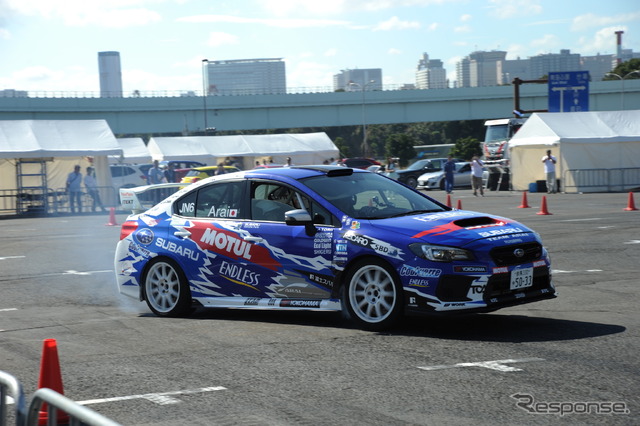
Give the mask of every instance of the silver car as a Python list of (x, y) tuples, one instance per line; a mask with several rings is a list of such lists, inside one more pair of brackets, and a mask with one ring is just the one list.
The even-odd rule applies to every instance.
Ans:
[[(424, 190), (438, 189), (445, 190), (445, 174), (443, 170), (438, 171), (426, 173), (419, 176), (417, 189), (426, 189)], [(471, 164), (468, 162), (455, 162), (454, 179), (454, 188), (471, 188)]]

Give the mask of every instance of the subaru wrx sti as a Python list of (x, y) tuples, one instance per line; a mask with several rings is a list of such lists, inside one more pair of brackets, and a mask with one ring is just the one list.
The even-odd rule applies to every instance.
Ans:
[[(115, 267), (118, 289), (122, 294), (146, 301), (150, 310), (160, 316), (188, 316), (196, 307), (280, 310), (319, 310), (340, 311), (363, 329), (388, 329), (401, 316), (427, 313), (486, 312), (505, 307), (557, 297), (552, 281), (550, 259), (538, 235), (526, 226), (504, 217), (450, 208), (419, 192), (380, 174), (338, 166), (299, 166), (245, 171), (207, 178), (185, 187), (144, 212), (130, 215), (123, 224), (115, 256)], [(139, 205), (135, 199), (142, 189), (126, 189), (127, 205)]]

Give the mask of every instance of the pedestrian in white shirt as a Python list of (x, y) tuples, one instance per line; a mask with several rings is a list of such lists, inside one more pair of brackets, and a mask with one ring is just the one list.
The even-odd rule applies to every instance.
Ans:
[(552, 155), (551, 150), (547, 150), (546, 156), (542, 157), (542, 162), (544, 165), (544, 170), (546, 178), (547, 193), (556, 193), (556, 171), (555, 166), (557, 161), (556, 157)]
[(477, 156), (473, 156), (471, 163), (472, 175), (472, 183), (473, 195), (477, 196), (478, 189), (481, 196), (484, 196), (482, 177), (483, 173), (483, 168), (484, 164)]

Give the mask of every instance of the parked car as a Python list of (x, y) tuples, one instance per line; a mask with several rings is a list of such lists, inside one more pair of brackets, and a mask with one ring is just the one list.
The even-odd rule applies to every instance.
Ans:
[[(145, 302), (155, 315), (169, 317), (188, 316), (195, 307), (282, 310), (339, 311), (365, 329), (379, 330), (391, 327), (401, 316), (426, 313), (483, 312), (555, 297), (549, 256), (537, 233), (513, 220), (482, 213), (452, 209), (420, 192), (379, 174), (352, 168), (329, 166), (294, 166), (241, 172), (210, 177), (187, 186), (142, 213), (130, 215), (122, 224), (120, 238), (115, 251), (115, 275), (120, 293)], [(121, 190), (122, 203), (136, 209), (138, 193), (162, 184), (148, 187)]]
[[(400, 170), (396, 170), (397, 176), (397, 180), (413, 188), (416, 188), (418, 184), (418, 178), (425, 173), (442, 170), (444, 164), (447, 160), (447, 158), (434, 158), (430, 159), (426, 159), (418, 160), (411, 164), (408, 168)], [(460, 161), (462, 160), (454, 159), (454, 161)]]
[(374, 159), (370, 158), (344, 158), (336, 162), (337, 165), (353, 168), (367, 169), (370, 165), (381, 165), (381, 163)]
[[(203, 167), (198, 167), (190, 169), (179, 182), (189, 184), (205, 178), (215, 175), (218, 166), (207, 166)], [(223, 166), (225, 170), (225, 173), (230, 173), (240, 171), (239, 167), (231, 166)]]
[(140, 186), (147, 184), (147, 176), (146, 171), (142, 169), (140, 165), (124, 164), (110, 164), (110, 170), (112, 183), (115, 188), (128, 188)]
[(173, 165), (177, 169), (189, 169), (197, 167), (203, 167), (207, 165), (207, 164), (200, 162), (195, 161), (179, 160), (167, 160), (158, 162), (161, 168), (167, 168)]
[[(436, 189), (445, 190), (445, 174), (443, 170), (433, 172), (425, 173), (418, 178), (417, 189), (425, 189), (427, 190)], [(468, 162), (455, 162), (454, 179), (454, 188), (471, 188), (471, 164)]]

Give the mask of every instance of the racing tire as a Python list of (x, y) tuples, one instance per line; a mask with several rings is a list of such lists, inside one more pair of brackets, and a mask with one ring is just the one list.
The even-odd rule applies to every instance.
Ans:
[(406, 184), (412, 188), (416, 188), (418, 184), (418, 182), (416, 178), (412, 177), (408, 177), (406, 181)]
[(386, 330), (392, 327), (403, 313), (403, 291), (400, 283), (392, 269), (382, 262), (374, 258), (358, 262), (349, 269), (344, 281), (342, 299), (342, 306), (344, 315), (358, 326), (367, 330), (378, 331)]
[(148, 306), (154, 314), (164, 317), (182, 317), (187, 316), (192, 312), (191, 305), (191, 295), (187, 280), (178, 265), (170, 259), (164, 258), (152, 260), (143, 278), (145, 295), (145, 300)]

